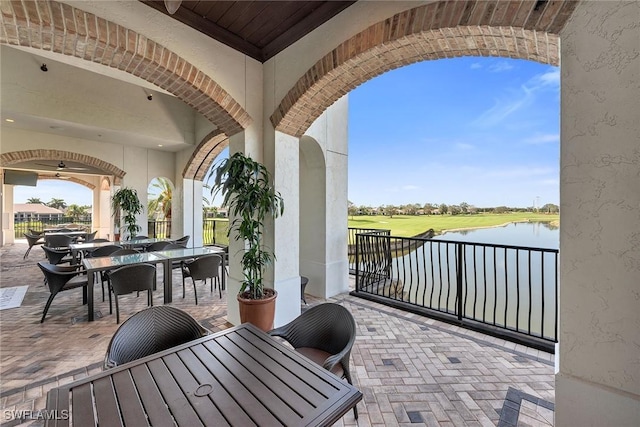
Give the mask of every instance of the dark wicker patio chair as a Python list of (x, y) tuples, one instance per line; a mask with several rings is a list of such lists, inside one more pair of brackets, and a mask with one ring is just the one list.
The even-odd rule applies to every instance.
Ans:
[(159, 242), (155, 242), (145, 247), (144, 250), (147, 252), (159, 251), (164, 249), (167, 245), (171, 244), (171, 242), (167, 241), (161, 241)]
[(110, 240), (105, 238), (95, 238), (90, 242), (94, 243), (109, 242), (110, 242)]
[[(112, 256), (113, 253), (122, 249), (119, 245), (114, 244), (97, 248), (90, 252), (85, 255), (86, 258), (94, 258), (101, 257)], [(106, 300), (105, 299), (105, 282), (108, 282), (108, 278), (106, 272), (100, 272), (100, 276), (99, 274), (102, 290), (102, 301)]]
[(151, 264), (143, 263), (124, 266), (110, 272), (109, 279), (112, 291), (115, 299), (116, 315), (117, 323), (119, 323), (119, 309), (118, 296), (140, 291), (148, 291), (148, 305), (153, 306), (152, 293), (155, 284), (156, 272), (156, 267)]
[(83, 289), (83, 304), (87, 303), (87, 292), (88, 280), (86, 275), (81, 271), (72, 266), (59, 266), (40, 261), (38, 265), (45, 277), (45, 281), (50, 291), (50, 295), (45, 306), (40, 323), (44, 323), (43, 322), (52, 302), (56, 295), (60, 292), (82, 287)]
[[(295, 350), (341, 378), (345, 378), (349, 384), (353, 384), (349, 368), (350, 355), (356, 336), (356, 325), (353, 316), (347, 309), (340, 305), (332, 303), (323, 303), (309, 308), (291, 322), (268, 333), (273, 336), (282, 337), (292, 345)], [(353, 407), (356, 420), (358, 417), (357, 408)]]
[(220, 298), (222, 297), (221, 292), (222, 292), (219, 275), (220, 266), (222, 262), (222, 258), (216, 254), (209, 255), (205, 255), (192, 260), (186, 260), (181, 263), (183, 290), (183, 299), (185, 296), (185, 278), (189, 276), (192, 280), (194, 288), (195, 302), (196, 306), (198, 304), (197, 297), (196, 280), (203, 280), (206, 284), (206, 279), (210, 279), (211, 283), (211, 290), (213, 293), (213, 282), (215, 281), (218, 288)]
[(148, 239), (149, 237), (145, 235), (139, 235), (135, 236), (129, 238), (130, 241), (134, 241), (139, 240)]
[(73, 242), (73, 238), (71, 236), (63, 235), (45, 235), (45, 245), (52, 248), (67, 248)]
[(49, 263), (55, 265), (69, 263), (72, 261), (72, 258), (69, 256), (71, 253), (70, 249), (66, 248), (60, 249), (53, 247), (48, 247), (45, 243), (42, 248)]
[(33, 246), (39, 245), (43, 245), (44, 243), (43, 237), (39, 235), (36, 235), (28, 233), (24, 233), (24, 235), (27, 240), (27, 242), (29, 246), (23, 257), (23, 260), (27, 258)]
[(176, 240), (175, 243), (178, 244), (183, 245), (181, 246), (187, 247), (190, 237), (191, 236), (187, 235), (181, 238)]
[(121, 325), (112, 337), (107, 349), (104, 361), (104, 369), (108, 369), (176, 346), (208, 335), (211, 332), (199, 324), (192, 316), (180, 309), (169, 306), (157, 306), (146, 309), (134, 314)]

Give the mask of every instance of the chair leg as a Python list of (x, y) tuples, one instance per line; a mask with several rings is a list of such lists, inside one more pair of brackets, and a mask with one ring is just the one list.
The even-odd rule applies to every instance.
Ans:
[(47, 313), (54, 298), (56, 294), (51, 294), (48, 299), (44, 309), (42, 317), (40, 323), (44, 323), (43, 322)]
[(182, 279), (183, 295), (183, 300), (185, 297), (185, 278), (183, 274)]
[(221, 295), (222, 290), (222, 286), (221, 285), (220, 280), (217, 276), (215, 279), (217, 287), (218, 287), (219, 291), (219, 297), (222, 298), (222, 293)]
[(194, 279), (192, 278), (193, 285), (194, 287), (195, 303), (197, 305), (198, 305), (197, 294), (196, 283)]
[[(349, 384), (353, 385), (351, 378), (350, 372), (345, 369), (344, 372), (344, 377), (347, 381)], [(353, 408), (354, 412), (354, 416), (356, 420), (358, 419), (358, 415), (357, 406), (354, 406)]]
[(148, 305), (152, 307), (153, 306), (152, 291), (153, 290), (148, 290)]
[(32, 247), (30, 246), (25, 253), (23, 257), (23, 261), (24, 260), (27, 258), (30, 251)]
[(116, 294), (114, 292), (115, 306), (116, 310), (116, 314), (117, 324), (119, 324), (119, 311), (118, 298)]

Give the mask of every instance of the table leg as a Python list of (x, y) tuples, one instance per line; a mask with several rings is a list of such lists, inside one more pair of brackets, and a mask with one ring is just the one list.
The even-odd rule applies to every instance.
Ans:
[(90, 270), (87, 272), (88, 278), (87, 295), (88, 317), (88, 322), (94, 321), (94, 295), (95, 275), (95, 271)]
[(172, 261), (169, 259), (164, 262), (164, 303), (167, 304), (172, 302)]

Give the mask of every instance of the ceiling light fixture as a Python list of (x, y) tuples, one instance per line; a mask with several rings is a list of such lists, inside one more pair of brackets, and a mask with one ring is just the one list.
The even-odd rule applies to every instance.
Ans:
[(182, 1), (183, 0), (164, 0), (164, 4), (167, 11), (171, 15), (175, 13), (180, 6)]
[(14, 119), (10, 119), (8, 118), (6, 119), (5, 120), (5, 121), (10, 123), (14, 123)]
[(43, 63), (40, 68), (42, 70), (40, 71), (47, 72), (48, 70), (48, 68), (46, 64), (44, 63)]

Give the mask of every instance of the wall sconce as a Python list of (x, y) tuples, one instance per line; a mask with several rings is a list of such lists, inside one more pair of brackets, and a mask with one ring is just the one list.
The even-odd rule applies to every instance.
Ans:
[(40, 68), (42, 70), (40, 71), (47, 72), (48, 70), (47, 65), (43, 63)]

